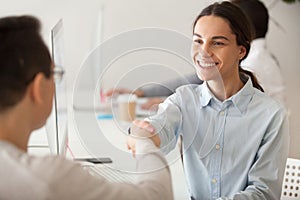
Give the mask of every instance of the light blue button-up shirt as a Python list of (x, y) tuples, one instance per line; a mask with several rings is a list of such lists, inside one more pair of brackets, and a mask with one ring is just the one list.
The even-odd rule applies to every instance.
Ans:
[(240, 200), (276, 200), (280, 199), (282, 183), (288, 150), (289, 134), (285, 108), (263, 93), (253, 87), (249, 78), (243, 88), (237, 93), (223, 102), (219, 101), (210, 91), (206, 83), (199, 85), (188, 85), (178, 88), (175, 94), (171, 95), (164, 103), (160, 104), (158, 114), (147, 119), (156, 129), (160, 136), (162, 151), (167, 152), (174, 149), (176, 141), (180, 134), (183, 138), (183, 155), (184, 167), (190, 194), (194, 199), (201, 200), (229, 199)]

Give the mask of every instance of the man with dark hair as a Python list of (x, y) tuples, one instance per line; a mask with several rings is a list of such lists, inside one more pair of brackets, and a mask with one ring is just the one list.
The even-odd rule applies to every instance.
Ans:
[(42, 72), (48, 79), (50, 76), (50, 70), (51, 60), (50, 55), (46, 46), (42, 41), (42, 39), (38, 33), (39, 29), (39, 25), (38, 22), (29, 17), (25, 16), (19, 19), (15, 18), (5, 18), (0, 21), (0, 29), (1, 33), (0, 38), (1, 42), (0, 49), (0, 92), (3, 96), (0, 100), (0, 111), (7, 109), (10, 107), (15, 105), (23, 97), (28, 84), (32, 81), (34, 77), (38, 72)]
[[(146, 138), (138, 141), (137, 155), (138, 171), (142, 171), (154, 169), (160, 169), (143, 176), (137, 184), (115, 183), (110, 183), (103, 178), (92, 176), (78, 164), (55, 156), (36, 157), (26, 154), (28, 140), (32, 131), (44, 125), (51, 111), (54, 91), (54, 81), (56, 73), (48, 50), (40, 35), (40, 23), (36, 18), (29, 16), (22, 16), (18, 17), (8, 17), (0, 19), (0, 116), (0, 200), (29, 199), (118, 199), (172, 199), (172, 193), (170, 173), (165, 159), (158, 151), (150, 139)], [(138, 135), (143, 137), (147, 135)]]

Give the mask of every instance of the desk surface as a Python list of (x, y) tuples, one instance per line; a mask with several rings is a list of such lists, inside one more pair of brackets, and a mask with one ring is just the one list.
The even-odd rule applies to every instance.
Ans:
[[(92, 118), (96, 119), (95, 114), (97, 113), (76, 111), (74, 114), (74, 120), (71, 121), (69, 129), (69, 145), (75, 157), (81, 157), (95, 155), (93, 156), (111, 157), (113, 161), (113, 165), (116, 169), (134, 171), (135, 169), (135, 160), (132, 156), (130, 151), (127, 150), (126, 141), (127, 135), (126, 135), (128, 124), (121, 124), (114, 119), (98, 120), (94, 121)], [(189, 197), (181, 160), (178, 145), (174, 150), (167, 155), (167, 157), (172, 175), (173, 190), (175, 199), (181, 200), (184, 199), (188, 199)], [(78, 126), (73, 126), (75, 122)]]
[[(97, 120), (96, 113), (89, 111), (75, 111), (69, 115), (68, 131), (69, 129), (69, 151), (67, 151), (67, 157), (71, 158), (94, 157), (111, 157), (113, 161), (112, 166), (120, 170), (130, 171), (132, 172), (135, 170), (136, 162), (132, 156), (130, 151), (127, 150), (126, 141), (127, 136), (126, 135), (128, 124), (120, 124), (113, 119)], [(178, 146), (166, 156), (171, 170), (174, 195), (175, 200), (189, 199), (187, 188)], [(31, 148), (29, 152), (41, 155), (49, 153), (50, 152), (45, 150), (47, 145), (44, 127), (34, 133), (30, 139), (30, 144), (37, 147), (37, 149)]]

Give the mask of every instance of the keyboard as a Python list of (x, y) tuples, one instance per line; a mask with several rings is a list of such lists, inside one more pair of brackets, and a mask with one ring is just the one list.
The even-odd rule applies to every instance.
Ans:
[(109, 181), (110, 182), (115, 182), (120, 183), (127, 182), (132, 183), (136, 183), (137, 177), (137, 175), (136, 174), (123, 172), (103, 164), (99, 164), (97, 165), (89, 165), (83, 166), (83, 169), (87, 170), (90, 174), (96, 177), (99, 176), (103, 177)]

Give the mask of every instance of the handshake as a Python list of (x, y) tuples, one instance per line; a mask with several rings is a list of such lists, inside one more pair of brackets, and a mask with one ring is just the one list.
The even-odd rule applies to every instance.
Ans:
[(148, 122), (141, 120), (134, 120), (129, 130), (129, 135), (127, 139), (127, 148), (132, 151), (133, 156), (135, 157), (136, 153), (136, 145), (139, 140), (143, 140), (147, 139), (148, 140), (150, 139), (153, 143), (155, 146), (159, 148), (160, 146), (161, 141), (154, 127)]

